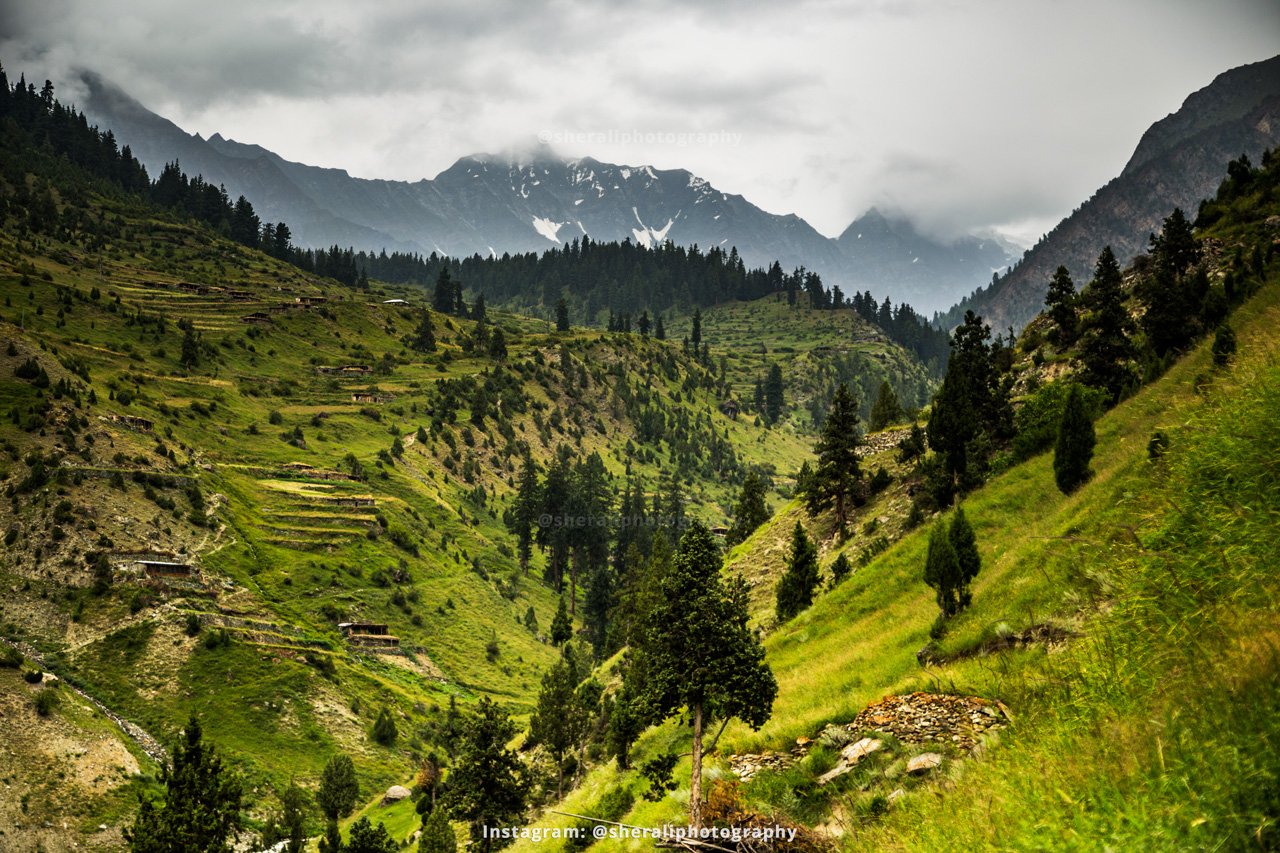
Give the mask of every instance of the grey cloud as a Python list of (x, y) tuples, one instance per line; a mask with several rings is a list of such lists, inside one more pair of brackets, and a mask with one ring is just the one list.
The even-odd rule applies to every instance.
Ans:
[(412, 179), (433, 175), (464, 154), (518, 145), (540, 131), (726, 131), (741, 135), (738, 146), (566, 146), (566, 153), (688, 169), (775, 212), (797, 212), (829, 235), (874, 203), (897, 208), (939, 233), (1061, 217), (1119, 170), (1143, 130), (1223, 69), (1274, 54), (1280, 14), (1273, 0), (1229, 0), (1220, 4), (1033, 0), (800, 0), (789, 5), (765, 0), (431, 0), (355, 4), (345, 0), (224, 0), (216, 4), (159, 0), (45, 0), (8, 4), (0, 26), (0, 55), (9, 71), (50, 76), (73, 101), (75, 66), (97, 71), (189, 130), (227, 135), (266, 146), (293, 160), (344, 168), (361, 176)]

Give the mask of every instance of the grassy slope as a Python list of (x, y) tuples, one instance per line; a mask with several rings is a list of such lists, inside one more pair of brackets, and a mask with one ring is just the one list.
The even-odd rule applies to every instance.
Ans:
[[(748, 302), (734, 302), (708, 308), (702, 312), (702, 334), (717, 365), (722, 356), (725, 360), (725, 373), (737, 396), (750, 406), (754, 396), (755, 381), (765, 378), (772, 363), (781, 365), (790, 403), (804, 403), (833, 378), (837, 358), (857, 367), (850, 378), (866, 415), (882, 380), (889, 379), (905, 406), (918, 407), (926, 403), (932, 384), (923, 366), (874, 326), (867, 323), (852, 309), (829, 311), (812, 310), (802, 305), (790, 306), (779, 295)], [(672, 320), (666, 334), (670, 340), (679, 341), (691, 334), (692, 316), (682, 315)], [(794, 416), (800, 424), (808, 421), (802, 404)]]
[[(65, 464), (124, 473), (123, 491), (103, 479), (73, 477), (0, 509), (0, 527), (20, 533), (0, 561), (0, 579), (9, 593), (0, 604), (0, 629), (33, 644), (117, 711), (166, 738), (195, 710), (204, 715), (207, 732), (247, 774), (256, 799), (292, 776), (309, 785), (335, 748), (352, 752), (370, 795), (409, 775), (413, 752), (431, 747), (429, 726), (452, 695), (465, 703), (484, 691), (523, 715), (553, 650), (519, 623), (531, 605), (545, 632), (556, 598), (538, 581), (540, 555), (527, 579), (518, 573), (502, 518), (518, 461), (507, 457), (491, 420), (473, 431), (474, 449), (464, 442), (465, 405), (453, 427), (457, 455), (437, 439), (425, 446), (409, 440), (419, 425), (429, 425), (428, 393), (437, 380), (494, 370), (492, 359), (465, 355), (458, 344), (472, 323), (436, 317), (444, 358), (417, 356), (400, 342), (416, 324), (416, 313), (379, 304), (386, 296), (423, 297), (410, 289), (357, 295), (192, 228), (98, 198), (91, 215), (116, 218), (124, 231), (101, 249), (0, 235), (0, 327), (18, 354), (0, 353), (0, 409), (24, 419), (41, 396), (13, 370), (31, 356), (57, 381), (65, 378), (97, 393), (97, 405), (57, 402), (43, 430), (0, 422), (0, 477), (12, 484), (27, 474), (27, 453), (63, 451)], [(627, 439), (653, 455), (631, 461), (631, 472), (653, 486), (672, 451), (669, 441), (644, 446), (610, 402), (612, 364), (649, 386), (655, 407), (702, 417), (747, 463), (794, 471), (808, 442), (721, 415), (713, 392), (684, 387), (690, 363), (678, 358), (671, 376), (658, 367), (671, 345), (585, 331), (560, 337), (538, 322), (501, 314), (514, 366), (542, 353), (548, 362), (523, 382), (530, 399), (564, 420), (541, 435), (529, 415), (512, 419), (515, 433), (544, 462), (558, 445), (600, 451), (619, 486), (627, 467)], [(129, 602), (146, 591), (123, 580), (106, 596), (91, 596), (83, 553), (100, 548), (115, 551), (169, 550), (192, 556), (220, 588), (217, 600), (170, 594), (134, 613)], [(418, 664), (347, 651), (334, 629), (332, 614), (387, 622), (416, 652)], [(134, 470), (195, 477), (216, 512), (209, 527), (192, 525), (181, 488), (156, 487), (177, 509), (158, 508), (130, 478)], [(205, 650), (182, 631), (189, 613), (216, 615), (216, 611), (261, 622), (256, 641)], [(686, 485), (695, 514), (721, 524), (731, 509), (735, 485), (695, 470)], [(368, 482), (298, 482), (270, 473), (288, 461), (334, 470), (347, 453), (354, 453), (371, 473)], [(327, 309), (277, 314), (271, 326), (251, 332), (238, 317), (299, 294), (329, 296)], [(180, 366), (179, 318), (191, 318), (212, 350), (192, 372)], [(402, 739), (393, 751), (372, 744), (365, 734), (383, 703), (398, 711)], [(315, 365), (376, 364), (386, 353), (399, 360), (390, 374), (344, 379), (316, 375)], [(557, 350), (563, 344), (591, 374), (590, 388), (572, 392), (560, 383)], [(173, 288), (180, 281), (249, 289), (257, 303)], [(372, 417), (349, 394), (373, 385), (396, 396)], [(409, 534), (421, 549), (415, 557), (379, 535), (376, 515)], [(78, 439), (87, 459), (70, 451), (62, 427), (73, 412), (90, 422)], [(336, 666), (336, 683), (302, 662), (302, 640)], [(61, 542), (50, 539), (52, 506), (64, 498), (73, 504)], [(329, 507), (317, 495), (372, 495), (376, 508)], [(115, 414), (142, 416), (157, 424), (152, 436), (103, 420)], [(405, 461), (393, 467), (375, 463), (397, 434), (407, 439)], [(136, 311), (169, 319), (161, 336), (127, 321)], [(401, 566), (409, 579), (390, 588), (373, 583), (374, 572)], [(474, 484), (454, 473), (470, 458), (479, 466)], [(282, 440), (295, 426), (304, 431), (305, 448)], [(91, 382), (82, 384), (63, 364), (87, 367)], [(484, 506), (471, 498), (477, 483), (491, 496)], [(391, 601), (396, 586), (410, 598), (402, 607)], [(110, 399), (112, 391), (132, 391), (131, 403)], [(499, 656), (489, 661), (485, 645), (497, 639)], [(158, 442), (175, 453), (172, 461), (157, 454)], [(232, 639), (252, 639), (234, 627)]]
[[(1280, 283), (1274, 282), (1233, 318), (1241, 344), (1236, 366), (1225, 372), (1213, 369), (1206, 344), (1099, 422), (1093, 480), (1071, 497), (1055, 490), (1050, 455), (1039, 456), (997, 478), (965, 502), (984, 560), (971, 608), (955, 621), (943, 643), (944, 651), (969, 650), (998, 632), (1051, 620), (1083, 634), (1057, 654), (1035, 647), (921, 670), (914, 653), (927, 642), (937, 608), (920, 578), (928, 530), (910, 535), (765, 641), (781, 689), (771, 720), (759, 733), (731, 725), (723, 738), (721, 753), (786, 748), (796, 736), (813, 736), (825, 722), (844, 722), (883, 694), (937, 689), (1000, 698), (1013, 709), (1016, 724), (984, 759), (953, 764), (945, 776), (876, 820), (867, 814), (868, 796), (851, 790), (828, 802), (806, 802), (805, 773), (790, 777), (784, 791), (765, 774), (745, 789), (749, 801), (811, 820), (829, 820), (851, 849), (1168, 849), (1244, 847), (1255, 833), (1274, 832), (1277, 804), (1278, 602), (1274, 574), (1280, 504), (1276, 481), (1280, 406)], [(588, 813), (603, 791), (618, 783), (640, 790), (633, 773), (619, 777), (610, 767), (597, 770), (564, 809)], [(642, 825), (680, 818), (687, 787), (659, 804), (641, 803), (626, 820)], [(668, 725), (647, 734), (636, 751), (640, 760), (688, 737)], [(1148, 462), (1145, 445), (1156, 428), (1171, 434), (1173, 449), (1161, 465)], [(886, 794), (899, 783), (870, 780), (872, 793)]]

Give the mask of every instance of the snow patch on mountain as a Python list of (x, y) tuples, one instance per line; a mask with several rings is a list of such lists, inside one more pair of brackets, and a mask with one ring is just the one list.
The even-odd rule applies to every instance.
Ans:
[(563, 223), (555, 222), (549, 219), (540, 217), (533, 217), (532, 222), (534, 229), (541, 235), (557, 245), (561, 243), (557, 235), (560, 228), (567, 223)]

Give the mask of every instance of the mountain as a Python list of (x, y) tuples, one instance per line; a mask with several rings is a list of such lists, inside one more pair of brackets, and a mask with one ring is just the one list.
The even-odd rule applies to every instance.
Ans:
[(1004, 270), (1020, 252), (1019, 248), (996, 237), (963, 236), (951, 242), (942, 242), (920, 233), (911, 221), (904, 217), (890, 217), (873, 208), (849, 225), (836, 241), (845, 257), (850, 278), (856, 282), (895, 282), (896, 298), (924, 312), (939, 310), (950, 294), (961, 292), (975, 283), (989, 281), (994, 273)]
[(1144, 134), (1124, 169), (1033, 247), (1010, 273), (966, 298), (940, 318), (945, 326), (957, 325), (966, 310), (972, 309), (989, 321), (993, 328), (1022, 327), (1040, 311), (1050, 278), (1059, 264), (1068, 267), (1079, 288), (1090, 278), (1100, 249), (1109, 244), (1122, 264), (1147, 249), (1148, 235), (1159, 231), (1162, 220), (1177, 206), (1192, 217), (1201, 200), (1212, 196), (1222, 180), (1227, 162), (1245, 153), (1256, 164), (1262, 152), (1280, 143), (1280, 61), (1279, 57), (1220, 73), (1208, 86), (1190, 95), (1176, 112), (1155, 123)]
[(885, 218), (874, 210), (852, 224), (839, 239), (826, 238), (799, 216), (770, 214), (739, 195), (724, 193), (691, 172), (605, 163), (591, 158), (565, 159), (544, 148), (529, 156), (481, 154), (463, 157), (433, 179), (408, 182), (354, 178), (343, 170), (293, 163), (262, 147), (229, 140), (216, 133), (206, 140), (159, 116), (97, 75), (85, 74), (88, 97), (83, 107), (93, 121), (111, 130), (155, 176), (167, 161), (179, 160), (184, 170), (249, 198), (265, 221), (287, 221), (298, 244), (320, 248), (335, 245), (462, 256), (537, 252), (586, 234), (599, 241), (629, 240), (648, 246), (668, 239), (680, 245), (736, 247), (747, 265), (768, 266), (777, 259), (787, 271), (802, 265), (821, 274), (827, 283), (906, 301), (923, 311), (938, 310), (1012, 261), (1007, 248), (995, 241), (964, 238), (951, 245), (922, 236), (906, 220)]

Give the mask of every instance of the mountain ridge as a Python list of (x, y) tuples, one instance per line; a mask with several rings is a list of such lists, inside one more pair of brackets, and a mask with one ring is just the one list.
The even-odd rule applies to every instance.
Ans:
[(668, 239), (681, 245), (736, 247), (749, 265), (767, 265), (777, 260), (787, 269), (804, 266), (846, 290), (868, 289), (929, 311), (938, 310), (1012, 261), (1012, 254), (996, 242), (967, 237), (947, 244), (905, 227), (882, 246), (860, 245), (855, 252), (848, 242), (823, 235), (796, 213), (776, 214), (761, 209), (739, 194), (722, 191), (687, 170), (607, 163), (591, 157), (563, 158), (547, 149), (525, 156), (480, 153), (464, 156), (432, 178), (409, 182), (352, 177), (346, 170), (292, 162), (259, 145), (231, 140), (216, 132), (206, 140), (157, 115), (100, 76), (84, 74), (89, 93), (85, 113), (128, 145), (153, 175), (167, 162), (179, 158), (184, 170), (250, 198), (265, 220), (288, 222), (299, 244), (468, 256), (541, 251), (586, 234), (599, 241), (630, 239), (647, 246)]
[(1217, 75), (1211, 83), (1188, 96), (1178, 110), (1155, 123), (1145, 132), (1119, 176), (1108, 182), (1032, 247), (1008, 274), (979, 289), (937, 317), (946, 328), (958, 324), (967, 309), (985, 317), (994, 328), (1021, 327), (1040, 311), (1051, 275), (1060, 264), (1067, 267), (1079, 287), (1091, 277), (1099, 247), (1109, 244), (1122, 264), (1146, 250), (1148, 238), (1176, 206), (1192, 217), (1199, 202), (1215, 194), (1228, 162), (1244, 153), (1256, 162), (1264, 150), (1280, 143), (1280, 56), (1232, 69)]

